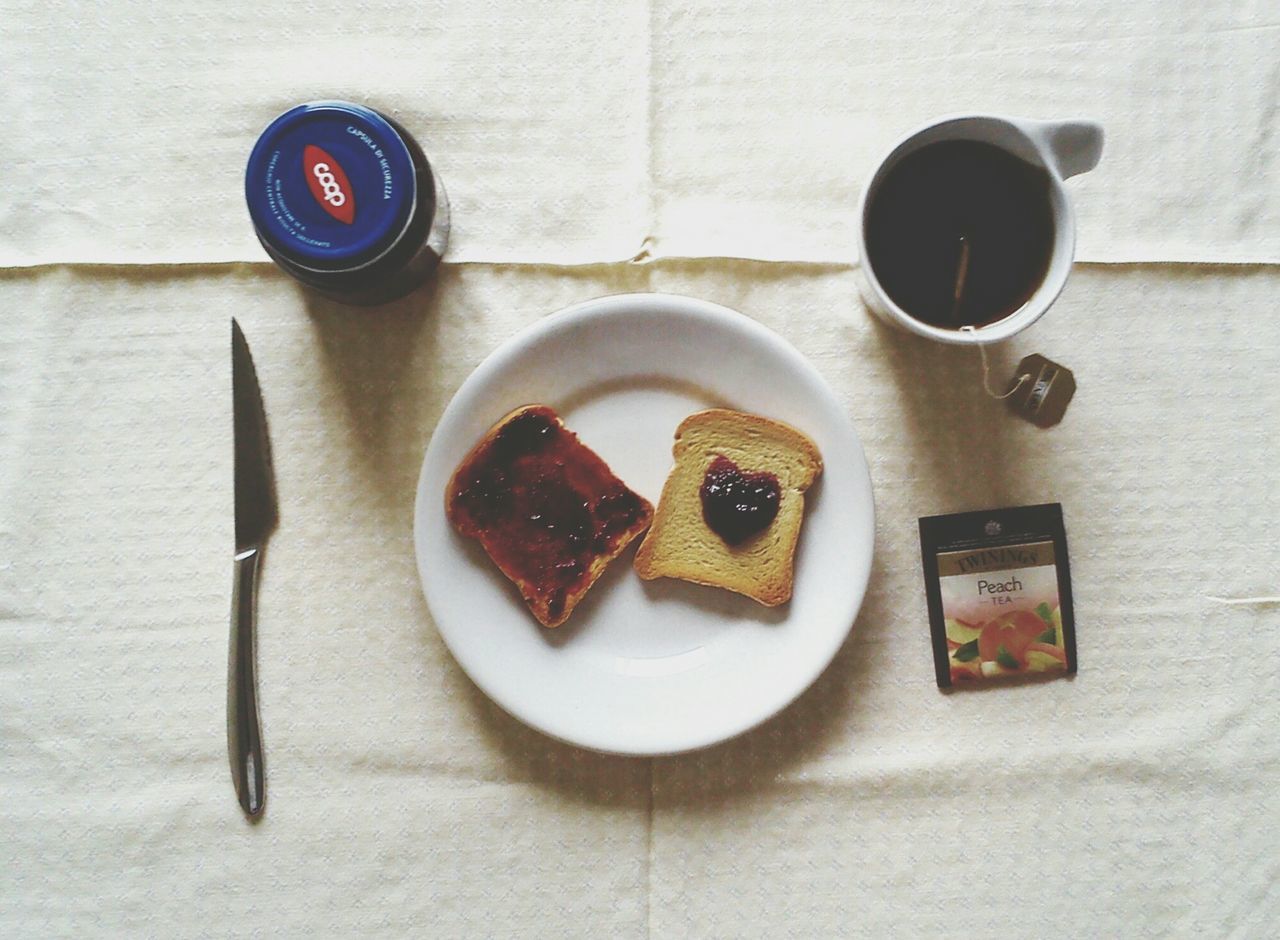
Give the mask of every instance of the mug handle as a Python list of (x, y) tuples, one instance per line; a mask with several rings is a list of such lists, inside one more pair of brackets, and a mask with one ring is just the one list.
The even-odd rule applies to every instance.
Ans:
[(1103, 128), (1098, 123), (1084, 120), (1026, 122), (1025, 131), (1041, 148), (1052, 162), (1053, 168), (1063, 180), (1092, 170), (1100, 160), (1104, 142)]

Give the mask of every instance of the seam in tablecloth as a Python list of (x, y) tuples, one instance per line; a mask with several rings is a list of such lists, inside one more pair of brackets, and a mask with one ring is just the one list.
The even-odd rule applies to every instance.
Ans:
[(650, 757), (647, 761), (647, 787), (648, 797), (646, 807), (646, 842), (645, 865), (645, 936), (648, 940), (652, 939), (653, 879), (654, 853), (654, 806), (655, 802), (654, 785), (654, 759)]
[[(646, 95), (645, 108), (646, 180), (655, 180), (655, 143), (654, 136), (657, 102), (656, 75), (653, 62), (657, 24), (657, 4), (649, 2), (646, 20), (647, 31), (645, 55)], [(646, 760), (647, 795), (646, 810), (644, 937), (648, 940), (652, 940), (653, 932), (654, 807), (655, 803), (654, 782), (654, 757)], [(636, 253), (626, 263), (646, 267), (646, 287), (650, 285), (655, 240), (652, 234), (658, 226), (658, 196), (656, 187), (646, 187), (647, 202), (647, 234)]]
[[(645, 179), (651, 183), (655, 180), (655, 131), (658, 94), (654, 64), (655, 37), (657, 33), (657, 4), (650, 2), (648, 6), (646, 21), (647, 34), (645, 38), (645, 104), (643, 112), (645, 121)], [(647, 209), (647, 233), (641, 242), (638, 251), (628, 259), (629, 263), (640, 264), (648, 262), (652, 257), (652, 250), (655, 244), (654, 233), (658, 226), (658, 200), (657, 187), (649, 185), (645, 187)]]
[[(645, 247), (638, 254), (626, 259), (583, 262), (509, 261), (472, 261), (446, 262), (450, 267), (516, 268), (584, 271), (628, 265), (647, 267), (690, 264), (745, 264), (810, 270), (816, 273), (836, 273), (855, 270), (860, 266), (855, 262), (777, 260), (725, 255), (690, 256), (682, 255), (653, 255)], [(255, 270), (273, 269), (275, 265), (268, 261), (121, 262), (60, 261), (21, 265), (0, 265), (0, 277), (26, 277), (56, 270), (76, 270), (124, 277), (168, 269), (176, 276), (196, 276), (222, 269), (245, 268)], [(1115, 261), (1077, 259), (1075, 263), (1080, 267), (1133, 268), (1188, 268), (1263, 269), (1280, 268), (1280, 260), (1225, 261), (1221, 260), (1137, 260)]]

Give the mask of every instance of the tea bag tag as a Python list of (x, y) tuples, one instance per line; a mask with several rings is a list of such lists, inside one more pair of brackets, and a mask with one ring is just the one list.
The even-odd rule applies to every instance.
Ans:
[(1069, 369), (1038, 354), (1033, 354), (1023, 358), (1018, 365), (1005, 400), (1012, 412), (1041, 428), (1048, 428), (1060, 422), (1076, 390), (1073, 374)]
[[(1038, 354), (1027, 356), (1018, 365), (1006, 391), (1002, 394), (995, 393), (990, 384), (990, 368), (984, 345), (978, 344), (981, 362), (983, 390), (993, 399), (1005, 401), (1015, 414), (1042, 428), (1050, 427), (1060, 422), (1076, 388), (1073, 374), (1069, 369)], [(960, 327), (961, 332), (976, 332), (975, 327), (968, 325)]]

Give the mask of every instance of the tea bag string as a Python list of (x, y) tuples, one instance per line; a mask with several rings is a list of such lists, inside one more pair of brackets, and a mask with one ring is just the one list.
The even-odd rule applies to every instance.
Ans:
[[(967, 279), (970, 257), (970, 249), (967, 239), (962, 235), (959, 240), (960, 244), (951, 316), (953, 322), (957, 321), (963, 293)], [(1031, 380), (1030, 374), (1024, 373), (1019, 375), (1015, 384), (1005, 394), (998, 394), (991, 388), (989, 380), (990, 370), (984, 344), (978, 343), (977, 347), (980, 355), (983, 373), (982, 382), (985, 392), (994, 400), (1003, 400), (1012, 396), (1027, 382)], [(970, 324), (960, 326), (959, 331), (963, 333), (976, 334), (976, 328)]]
[[(984, 390), (990, 397), (996, 400), (1004, 400), (1012, 396), (1027, 382), (1031, 381), (1032, 377), (1029, 373), (1022, 373), (1018, 375), (1016, 381), (1010, 389), (1003, 394), (998, 394), (991, 388), (989, 380), (990, 370), (986, 352), (985, 345), (977, 344), (982, 366), (982, 382)], [(966, 325), (960, 328), (960, 332), (976, 333), (976, 328), (971, 325)]]

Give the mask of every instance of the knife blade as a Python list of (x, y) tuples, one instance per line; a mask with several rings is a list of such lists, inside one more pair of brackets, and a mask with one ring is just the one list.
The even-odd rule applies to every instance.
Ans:
[(232, 318), (232, 366), (234, 447), (235, 553), (230, 625), (227, 714), (228, 749), (233, 780), (240, 805), (251, 818), (259, 817), (265, 804), (265, 773), (257, 697), (256, 664), (256, 597), (261, 556), (267, 539), (279, 520), (265, 412), (253, 360), (246, 339), (236, 320)]

